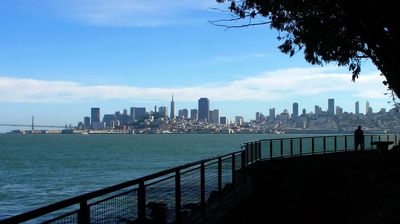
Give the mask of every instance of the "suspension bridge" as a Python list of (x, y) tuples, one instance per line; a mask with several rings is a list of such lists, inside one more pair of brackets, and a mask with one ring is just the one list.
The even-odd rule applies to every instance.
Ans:
[(17, 127), (30, 127), (33, 132), (35, 129), (36, 128), (63, 128), (67, 129), (69, 127), (66, 125), (62, 126), (58, 125), (41, 125), (35, 124), (35, 120), (34, 116), (32, 116), (30, 124), (22, 124), (4, 123), (0, 123), (0, 126)]

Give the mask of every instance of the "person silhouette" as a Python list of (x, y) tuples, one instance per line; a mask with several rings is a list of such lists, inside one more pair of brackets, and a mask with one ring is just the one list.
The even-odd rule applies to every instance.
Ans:
[(354, 135), (354, 143), (356, 152), (358, 150), (358, 146), (360, 145), (360, 149), (363, 150), (364, 150), (364, 134), (362, 128), (361, 130), (361, 126), (358, 126), (358, 129), (355, 130)]

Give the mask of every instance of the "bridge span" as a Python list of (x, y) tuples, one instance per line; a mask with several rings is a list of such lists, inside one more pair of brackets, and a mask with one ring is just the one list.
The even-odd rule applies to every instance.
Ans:
[(34, 128), (63, 128), (67, 129), (68, 126), (66, 125), (63, 126), (59, 125), (39, 125), (35, 124), (35, 120), (33, 115), (31, 124), (20, 124), (4, 123), (0, 123), (0, 126), (17, 127), (31, 127), (32, 131), (36, 129)]

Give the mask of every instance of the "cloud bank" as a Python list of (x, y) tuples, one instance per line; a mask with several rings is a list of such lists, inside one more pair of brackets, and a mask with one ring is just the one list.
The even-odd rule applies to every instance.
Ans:
[(180, 101), (195, 101), (199, 98), (205, 96), (215, 101), (252, 101), (269, 102), (292, 99), (296, 97), (308, 97), (326, 95), (335, 96), (339, 94), (345, 94), (352, 98), (377, 99), (385, 99), (385, 87), (381, 82), (385, 79), (377, 73), (359, 75), (361, 76), (355, 83), (351, 82), (351, 75), (347, 73), (340, 73), (337, 68), (329, 67), (322, 68), (292, 68), (266, 72), (259, 75), (246, 77), (241, 79), (225, 83), (213, 83), (206, 85), (189, 86), (184, 88), (162, 87), (155, 87), (149, 88), (145, 87), (121, 85), (87, 85), (79, 82), (63, 81), (51, 81), (26, 78), (17, 78), (6, 76), (0, 76), (0, 102), (33, 103), (71, 103), (93, 101), (116, 100), (140, 100), (144, 101), (163, 100), (169, 100), (172, 93)]

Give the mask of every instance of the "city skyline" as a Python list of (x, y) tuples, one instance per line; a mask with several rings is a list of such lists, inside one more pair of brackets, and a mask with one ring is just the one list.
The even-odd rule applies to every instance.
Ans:
[[(303, 108), (311, 112), (316, 104), (326, 109), (326, 99), (331, 98), (346, 111), (354, 110), (354, 102), (359, 101), (362, 105), (368, 100), (374, 111), (391, 108), (390, 97), (385, 95), (387, 91), (379, 72), (370, 61), (364, 61), (361, 73), (355, 83), (351, 81), (351, 74), (347, 68), (339, 68), (334, 64), (328, 64), (323, 67), (308, 65), (301, 51), (290, 58), (278, 50), (277, 32), (263, 26), (229, 30), (211, 25), (208, 21), (230, 16), (210, 8), (216, 7), (227, 8), (213, 0), (199, 1), (191, 0), (178, 3), (167, 1), (130, 1), (121, 0), (109, 1), (101, 0), (93, 1), (83, 0), (79, 2), (62, 0), (56, 2), (42, 0), (34, 1), (21, 0), (17, 2), (8, 0), (0, 3), (0, 27), (7, 31), (0, 36), (0, 122), (7, 123), (33, 116), (41, 123), (52, 124), (78, 123), (83, 115), (88, 116), (86, 108), (99, 107), (106, 113), (114, 113), (117, 108), (144, 107), (149, 111), (156, 105), (170, 107), (171, 94), (174, 94), (176, 105), (175, 115), (182, 108), (196, 108), (199, 97), (206, 96), (213, 101), (211, 108), (218, 108), (229, 120), (242, 115), (246, 121), (254, 118), (256, 111), (267, 114), (269, 107), (275, 107), (278, 114), (285, 109), (291, 110), (292, 102), (299, 102), (299, 115)], [(4, 128), (0, 126), (0, 132), (6, 132)], [(360, 105), (362, 112), (366, 107)]]
[[(268, 108), (268, 111), (259, 111), (255, 112), (254, 117), (247, 120), (245, 120), (243, 116), (239, 114), (235, 115), (232, 119), (225, 116), (221, 116), (219, 108), (210, 109), (211, 101), (205, 97), (198, 99), (198, 108), (179, 108), (179, 112), (177, 116), (172, 110), (175, 111), (175, 102), (172, 94), (171, 105), (171, 111), (168, 117), (168, 107), (164, 106), (159, 106), (157, 111), (157, 105), (154, 106), (154, 110), (147, 110), (143, 107), (130, 107), (130, 114), (128, 114), (126, 109), (123, 110), (123, 115), (127, 116), (131, 120), (126, 120), (126, 124), (136, 120), (144, 119), (146, 113), (160, 113), (162, 117), (172, 120), (179, 119), (188, 119), (197, 120), (201, 122), (219, 124), (220, 122), (220, 118), (229, 119), (225, 122), (236, 122), (239, 118), (241, 122), (258, 121), (263, 115), (275, 119), (275, 117), (286, 113), (290, 118), (295, 119), (300, 116), (314, 114), (320, 114), (324, 112), (330, 115), (339, 115), (346, 113), (357, 115), (363, 114), (364, 115), (381, 112), (386, 112), (386, 108), (380, 108), (380, 110), (373, 110), (368, 101), (365, 102), (365, 113), (361, 113), (359, 110), (359, 101), (354, 102), (354, 111), (346, 111), (338, 105), (335, 108), (335, 99), (331, 98), (327, 99), (327, 107), (325, 111), (319, 104), (314, 106), (314, 111), (308, 111), (304, 108), (302, 109), (303, 113), (299, 115), (299, 102), (293, 102), (291, 111), (285, 108), (282, 112), (276, 111), (275, 107)], [(115, 115), (114, 119), (119, 116), (121, 111), (117, 110), (114, 114), (108, 114), (104, 113), (103, 119), (99, 119), (100, 113), (100, 108), (94, 106), (91, 110), (91, 114), (95, 116), (95, 118), (90, 117), (90, 125), (93, 129), (93, 121), (97, 123), (101, 121), (107, 123), (105, 120), (108, 115)], [(86, 115), (81, 122), (85, 124)], [(139, 117), (135, 115), (140, 114)]]

